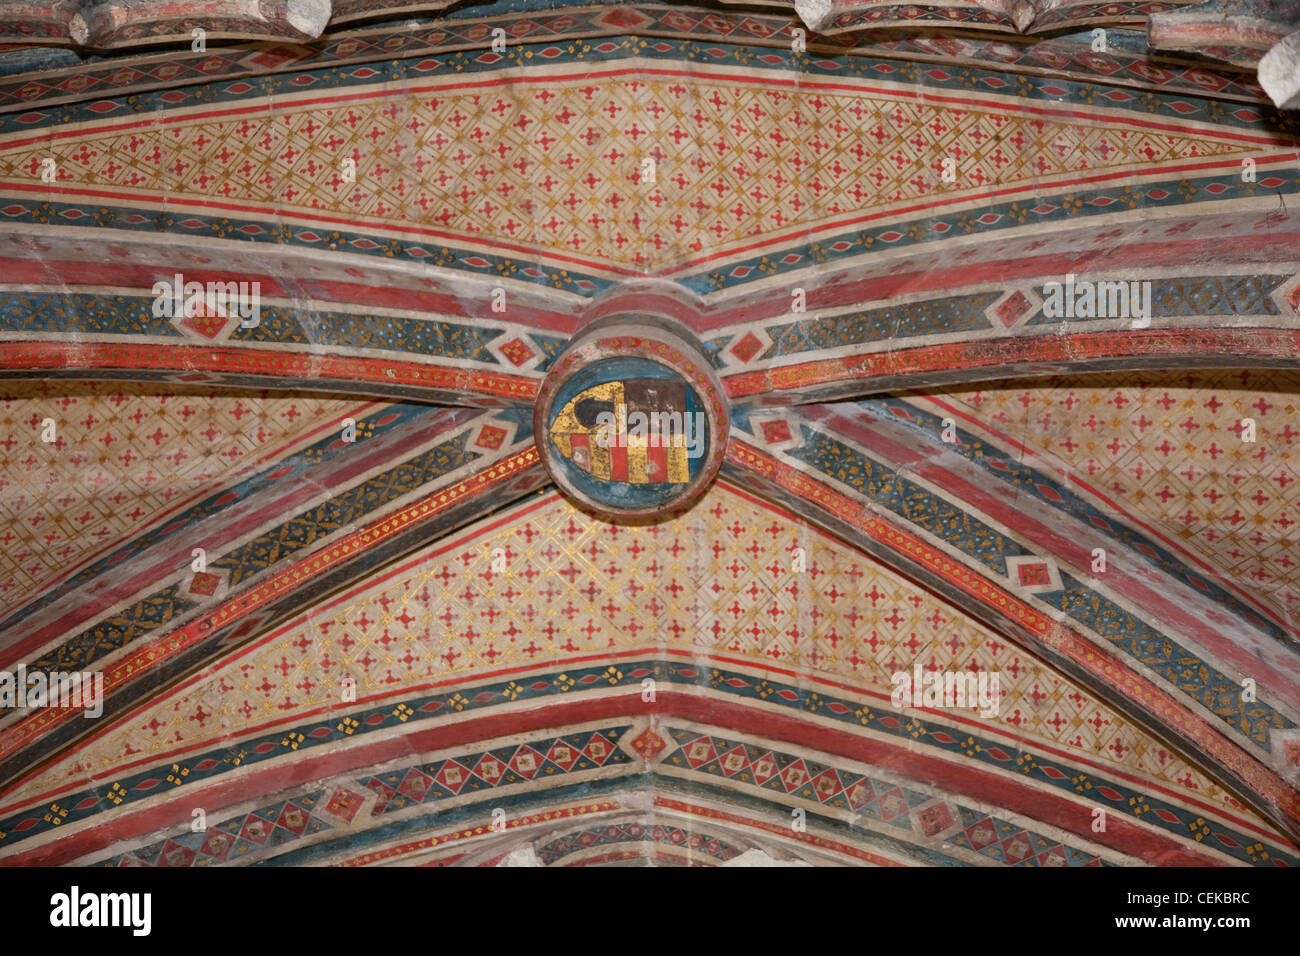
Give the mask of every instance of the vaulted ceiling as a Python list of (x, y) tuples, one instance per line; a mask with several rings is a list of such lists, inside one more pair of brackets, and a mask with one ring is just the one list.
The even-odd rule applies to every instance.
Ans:
[[(1293, 865), (1300, 861), (1300, 322), (1300, 128), (1275, 77), (1299, 22), (1287, 4), (1047, 3), (717, 5), (411, 4), (162, 4), (8, 5), (0, 57), (0, 669), (103, 672), (105, 713), (7, 707), (0, 721), (0, 861), (180, 866), (232, 863), (717, 864), (755, 852), (778, 861), (886, 865)], [(636, 523), (600, 518), (558, 493), (537, 451), (533, 412), (542, 382), (573, 334), (605, 318), (631, 314), (675, 320), (696, 335), (731, 405), (723, 474), (691, 509)], [(999, 674), (1006, 697), (997, 713), (898, 706), (890, 675), (914, 669)], [(1052, 282), (1149, 282), (1150, 318), (1054, 311)], [(160, 315), (156, 289), (181, 281), (258, 283), (256, 321), (228, 309)]]

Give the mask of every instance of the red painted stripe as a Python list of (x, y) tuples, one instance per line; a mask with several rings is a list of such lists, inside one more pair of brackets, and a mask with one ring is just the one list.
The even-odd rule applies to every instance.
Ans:
[[(1073, 470), (1053, 466), (1050, 470), (1063, 477), (1068, 477), (1070, 484), (1105, 504), (1126, 522), (1142, 529), (1150, 535), (1200, 568), (1227, 589), (1252, 606), (1257, 612), (1284, 627), (1288, 626), (1278, 615), (1249, 592), (1241, 589), (1233, 580), (1224, 576), (1218, 569), (1126, 510)], [(933, 395), (917, 393), (911, 396), (918, 400), (924, 400), (973, 425), (1023, 453), (1030, 453), (1034, 451), (994, 426), (992, 422), (979, 419)]]
[[(1188, 807), (1193, 807), (1274, 842), (1278, 833), (1259, 826), (1255, 820), (1234, 814), (1231, 808), (1201, 800), (1189, 792), (1172, 789), (1157, 782), (1095, 760), (1081, 752), (1065, 750), (1043, 740), (1003, 727), (992, 727), (979, 719), (948, 711), (942, 712), (943, 719), (1022, 749), (1048, 755), (1070, 765), (1091, 768), (1108, 779), (1120, 781)], [(0, 816), (10, 816), (26, 806), (49, 802), (64, 794), (84, 788), (86, 784), (116, 779), (143, 768), (186, 759), (210, 747), (210, 740), (149, 754), (134, 761), (115, 765), (0, 808)], [(662, 654), (691, 661), (703, 660), (737, 667), (748, 673), (757, 669), (780, 676), (792, 682), (808, 681), (889, 707), (890, 694), (774, 665), (756, 665), (754, 661), (725, 655), (664, 648)], [(535, 665), (518, 665), (466, 675), (459, 675), (358, 698), (358, 706), (373, 706), (386, 699), (394, 701), (455, 686), (475, 686), (493, 680), (539, 673)], [(206, 678), (220, 668), (258, 650), (303, 624), (296, 619), (261, 640), (250, 643), (179, 685), (172, 696)], [(299, 725), (335, 709), (331, 705), (295, 712), (290, 718), (269, 720), (240, 730), (238, 740), (251, 740), (290, 725)], [(613, 653), (582, 655), (565, 659), (566, 667), (646, 657), (644, 648)], [(142, 702), (117, 721), (83, 741), (82, 747), (102, 738), (159, 702), (152, 700)], [(42, 771), (40, 766), (6, 786), (9, 793)], [(1050, 666), (1030, 650), (1020, 646), (1019, 650), (1030, 660)], [(339, 598), (331, 607), (355, 599), (356, 591)], [(428, 559), (419, 557), (400, 570), (406, 571)], [(813, 526), (810, 531), (834, 541), (833, 536)], [(463, 540), (440, 553), (464, 546)], [(922, 713), (936, 713), (926, 708), (915, 708)], [(560, 496), (552, 494), (546, 504)]]
[(904, 867), (904, 863), (816, 834), (792, 832), (785, 820), (778, 824), (734, 813), (699, 806), (678, 798), (659, 795), (654, 798), (654, 806), (672, 811), (753, 828), (776, 834), (786, 840), (796, 840), (818, 848), (848, 855), (867, 861), (879, 866)]
[[(406, 528), (415, 527), (448, 508), (467, 499), (485, 487), (514, 479), (539, 463), (535, 447), (529, 446), (453, 485), (431, 491), (423, 499), (376, 520), (363, 529), (302, 557), (299, 561), (244, 590), (212, 611), (202, 614), (176, 630), (126, 648), (126, 654), (106, 663), (104, 670), (104, 688), (106, 695), (136, 678), (141, 670), (171, 659), (208, 637), (209, 632), (241, 619), (275, 601), (302, 582), (360, 554), (370, 546)], [(18, 752), (59, 724), (80, 715), (80, 710), (45, 708), (6, 726), (0, 733), (0, 756)]]
[(1024, 633), (1041, 647), (1045, 645), (1083, 669), (1119, 697), (1136, 703), (1154, 724), (1200, 748), (1209, 757), (1240, 779), (1242, 786), (1262, 797), (1263, 805), (1277, 808), (1292, 821), (1300, 821), (1300, 793), (1243, 749), (1181, 705), (1177, 699), (1068, 627), (1061, 625), (989, 579), (911, 533), (900, 528), (824, 484), (741, 441), (734, 441), (727, 450), (727, 460), (751, 473), (759, 480), (805, 496), (811, 504), (855, 527), (861, 533), (910, 561), (919, 563), (982, 606), (1010, 622), (1010, 629), (998, 629), (1011, 644), (1022, 645), (1016, 634)]
[(771, 738), (784, 744), (826, 752), (898, 774), (1044, 823), (1119, 852), (1168, 865), (1205, 866), (1221, 862), (1191, 844), (1129, 822), (1117, 806), (1103, 834), (1091, 832), (1091, 802), (1081, 804), (1058, 794), (1030, 789), (1020, 778), (910, 750), (906, 744), (881, 741), (715, 698), (701, 699), (674, 691), (660, 691), (654, 704), (647, 708), (638, 691), (626, 695), (545, 705), (420, 730), (357, 748), (318, 754), (305, 752), (278, 766), (258, 767), (211, 787), (195, 786), (146, 809), (103, 821), (81, 831), (5, 859), (7, 865), (60, 865), (115, 843), (188, 821), (196, 799), (213, 813), (220, 808), (247, 801), (251, 794), (270, 794), (311, 785), (322, 778), (357, 773), (385, 762), (508, 736), (556, 732), (576, 724), (629, 717), (649, 710), (668, 717), (697, 721), (720, 730)]
[(985, 368), (1005, 369), (1034, 362), (1049, 363), (1069, 369), (1085, 361), (1124, 357), (1148, 358), (1152, 364), (1217, 354), (1235, 358), (1260, 357), (1269, 359), (1272, 367), (1300, 367), (1300, 333), (1291, 330), (1218, 328), (1214, 329), (1129, 330), (1121, 333), (1088, 333), (1008, 337), (869, 353), (731, 374), (723, 379), (724, 390), (730, 398), (778, 397), (786, 390), (800, 393), (804, 400), (815, 400), (817, 393), (808, 394), (809, 388), (825, 389), (860, 382), (873, 388), (872, 379), (895, 382), (903, 376)]
[[(282, 275), (260, 272), (240, 264), (241, 276), (259, 283), (263, 299), (280, 298), (296, 303), (311, 302), (323, 310), (337, 309), (342, 304), (492, 322), (501, 318), (488, 311), (486, 295), (478, 302), (450, 291), (402, 289), (383, 282), (383, 275), (376, 275), (372, 283), (295, 276), (287, 282)], [(56, 291), (86, 287), (137, 290), (135, 294), (152, 296), (152, 285), (161, 276), (168, 281), (175, 272), (182, 270), (187, 279), (204, 283), (229, 279), (229, 272), (209, 267), (177, 269), (122, 261), (114, 262), (63, 259), (0, 257), (0, 274), (4, 285), (40, 286)], [(555, 308), (541, 308), (542, 298), (523, 290), (512, 293), (510, 304), (510, 327), (523, 326), (565, 334), (575, 332), (580, 323), (577, 304), (566, 310), (554, 303)], [(176, 235), (153, 236), (174, 244)], [(483, 306), (479, 311), (466, 307), (475, 304)], [(493, 281), (488, 277), (482, 278), (485, 287)], [(109, 255), (116, 246), (109, 243)]]
[[(1012, 505), (1015, 498), (984, 489), (930, 460), (920, 449), (897, 442), (883, 429), (872, 427), (862, 421), (830, 412), (827, 407), (809, 406), (802, 410), (808, 418), (830, 425), (841, 434), (885, 457), (902, 471), (910, 471), (943, 490), (956, 501), (986, 515), (1077, 569), (1091, 567), (1092, 553), (1064, 528), (1046, 525)], [(1193, 638), (1222, 660), (1252, 676), (1283, 699), (1293, 699), (1300, 679), (1300, 660), (1275, 662), (1291, 670), (1291, 676), (1224, 636), (1185, 605), (1149, 583), (1143, 574), (1107, 576), (1105, 583), (1130, 599), (1134, 604), (1174, 633)]]
[[(1168, 239), (1166, 234), (1156, 241), (1127, 243), (1118, 251), (1097, 255), (1031, 254), (1031, 243), (1018, 244), (1016, 255), (953, 265), (932, 254), (918, 254), (884, 275), (850, 278), (862, 265), (849, 265), (825, 272), (823, 281), (807, 291), (809, 312), (841, 307), (856, 308), (867, 302), (883, 306), (900, 295), (930, 292), (941, 293), (949, 288), (988, 283), (1010, 284), (1028, 279), (1060, 280), (1066, 272), (1101, 273), (1108, 269), (1179, 268), (1190, 262), (1215, 262), (1223, 272), (1224, 265), (1239, 263), (1253, 272), (1258, 263), (1276, 263), (1279, 271), (1288, 272), (1294, 268), (1294, 245), (1300, 241), (1300, 230), (1293, 228), (1288, 232), (1251, 230), (1245, 235), (1226, 234), (1209, 239)], [(702, 314), (696, 329), (703, 333), (739, 322), (784, 318), (789, 314), (790, 294), (783, 287), (770, 291), (766, 298)], [(1083, 240), (1105, 231), (1097, 228), (1077, 228), (1071, 232)]]
[[(1282, 240), (1277, 232), (1250, 231), (1247, 235), (1226, 235), (1207, 240), (1170, 240), (1126, 245), (1121, 252), (1083, 259), (1045, 255), (1025, 255), (951, 266), (924, 256), (925, 267), (849, 281), (828, 281), (809, 291), (809, 308), (817, 310), (885, 301), (902, 293), (941, 292), (951, 287), (982, 283), (1007, 283), (1028, 278), (1059, 278), (1062, 271), (1104, 271), (1113, 259), (1115, 268), (1160, 268), (1211, 259), (1217, 262), (1240, 261), (1243, 265), (1273, 262), (1287, 270), (1292, 264), (1289, 242), (1300, 241), (1294, 233)], [(596, 317), (627, 310), (630, 298), (637, 298), (638, 306), (671, 315), (703, 333), (738, 323), (780, 317), (788, 313), (788, 294), (776, 289), (763, 298), (702, 309), (692, 297), (680, 298), (640, 288), (591, 303), (585, 312), (578, 313), (584, 302), (552, 312), (517, 300), (512, 304), (512, 323), (569, 334)], [(462, 298), (448, 294), (395, 289), (387, 285), (304, 279), (295, 287), (285, 287), (277, 276), (249, 272), (249, 277), (262, 283), (267, 295), (301, 299), (304, 293), (327, 307), (335, 302), (470, 318), (492, 318), (471, 314)], [(127, 263), (113, 264), (86, 261), (0, 257), (0, 273), (7, 283), (61, 288), (87, 286), (149, 290), (158, 275), (154, 268)], [(186, 270), (201, 281), (223, 277), (223, 272)], [(852, 274), (851, 265), (837, 275)]]
[(288, 377), (314, 377), (346, 382), (375, 382), (434, 390), (447, 389), (511, 398), (525, 403), (534, 397), (540, 381), (522, 376), (460, 367), (348, 356), (325, 356), (265, 349), (167, 345), (47, 342), (0, 342), (0, 368), (27, 369), (114, 369), (164, 371), (177, 373), (202, 372)]
[[(441, 555), (463, 547), (474, 540), (559, 500), (559, 493), (553, 492), (449, 542), (430, 554), (418, 556), (314, 609), (303, 618), (292, 620), (265, 636), (240, 647), (171, 688), (168, 696), (176, 697), (225, 666), (251, 654), (286, 635), (307, 620), (319, 617), (360, 596), (365, 590), (388, 582)], [(1274, 836), (1246, 819), (1234, 817), (1224, 808), (1200, 801), (1184, 792), (1175, 791), (1077, 753), (1055, 748), (1041, 740), (998, 727), (997, 735), (1078, 765), (1090, 766), (1104, 774), (1150, 790), (1230, 819), (1236, 825), (1270, 838)], [(359, 698), (356, 704), (363, 705), (401, 696), (405, 697), (463, 683), (506, 678), (536, 671), (534, 665), (517, 665), (401, 687), (399, 692), (383, 692)], [(204, 748), (203, 742), (152, 753), (137, 760), (115, 765), (84, 780), (106, 780), (146, 766), (164, 762)], [(839, 538), (783, 508), (722, 480), (718, 481), (731, 493), (801, 526), (820, 536), (841, 545)], [(93, 744), (156, 705), (158, 701), (144, 700), (81, 742), (83, 747)], [(882, 702), (889, 700), (889, 696), (869, 688), (813, 675), (814, 682), (852, 695)], [(7, 816), (28, 803), (48, 800), (82, 786), (83, 778), (26, 800), (0, 809), (0, 816)], [(641, 648), (613, 654), (590, 654), (566, 659), (571, 665), (599, 661), (640, 657), (647, 652)], [(242, 729), (239, 739), (251, 739), (286, 723), (285, 719), (274, 719)], [(810, 679), (809, 674), (764, 662), (763, 670), (795, 682)], [(708, 653), (706, 659), (751, 670), (755, 663), (744, 658)], [(955, 712), (945, 716), (985, 735), (991, 729), (985, 724)], [(3, 792), (12, 792), (44, 769), (40, 765), (8, 784)], [(317, 708), (295, 712), (290, 721), (299, 723), (316, 717), (330, 708)], [(669, 657), (688, 657), (687, 653), (673, 648), (662, 648)], [(1030, 649), (1020, 648), (1027, 657), (1048, 665)]]
[[(126, 543), (123, 538), (117, 538), (102, 547), (89, 553), (86, 557), (43, 585), (13, 608), (6, 609), (2, 616), (6, 618), (37, 600), (43, 592), (50, 591), (78, 572)], [(130, 532), (131, 537), (136, 538), (165, 525), (170, 517), (223, 488), (230, 487), (238, 481), (245, 480), (245, 476), (233, 475), (222, 476), (226, 480), (220, 485), (207, 487), (169, 507), (164, 507), (145, 525)], [(289, 440), (273, 446), (245, 466), (241, 466), (241, 473), (246, 466), (262, 470), (271, 462), (288, 456), (291, 452), (307, 445), (323, 431), (334, 427), (333, 423), (324, 423), (309, 431), (289, 436)], [(381, 405), (372, 402), (361, 405), (345, 407), (340, 413), (341, 417), (353, 417), (357, 422)]]
[[(486, 835), (491, 829), (480, 824), (435, 832), (429, 836), (402, 844), (372, 849), (328, 864), (338, 867), (364, 866), (434, 849), (475, 837)], [(505, 831), (534, 827), (540, 824), (553, 824), (563, 819), (579, 822), (580, 818), (627, 812), (616, 799), (577, 804), (565, 803), (556, 805), (550, 810), (540, 810), (534, 806), (523, 816), (506, 818)], [(438, 861), (459, 859), (469, 854), (461, 853), (442, 856), (423, 865), (438, 865)], [(476, 865), (493, 866), (507, 854), (501, 853)]]
[[(357, 216), (333, 216), (301, 210), (276, 210), (246, 204), (194, 199), (172, 193), (128, 192), (114, 189), (82, 188), (60, 185), (57, 191), (58, 198), (77, 196), (103, 200), (115, 200), (130, 207), (151, 206), (182, 207), (201, 211), (211, 210), (263, 218), (276, 216), (280, 219), (366, 230), (370, 235), (421, 236), (461, 245), (479, 242), (462, 232), (429, 228), (396, 221)], [(518, 243), (494, 237), (489, 254), (506, 250), (525, 257), (544, 255), (548, 259), (579, 267), (590, 272), (604, 273), (621, 277), (644, 275), (642, 271), (612, 265), (608, 263), (557, 252), (534, 245)], [(49, 185), (0, 179), (0, 194), (7, 190), (50, 195), (51, 190)]]
[[(435, 552), (410, 559), (371, 581), (364, 582), (313, 610), (305, 618), (292, 620), (264, 637), (239, 648), (176, 685), (168, 694), (174, 698), (225, 666), (255, 652), (310, 620), (356, 599), (365, 589), (388, 582), (443, 554), (463, 548), (467, 543), (547, 506), (561, 498), (554, 491), (448, 542)], [(947, 713), (945, 718), (982, 734), (993, 731), (999, 737), (1077, 765), (1091, 767), (1103, 775), (1170, 798), (1174, 802), (1196, 807), (1230, 821), (1234, 825), (1273, 841), (1277, 834), (1259, 827), (1253, 820), (1234, 815), (1229, 809), (1202, 801), (1184, 791), (1177, 791), (1074, 752), (1066, 752), (1043, 741), (1005, 728), (995, 729), (959, 713)], [(154, 753), (73, 781), (0, 809), (0, 815), (10, 815), (25, 806), (50, 800), (92, 782), (117, 778), (129, 772), (202, 751), (207, 744), (202, 742)], [(535, 665), (518, 665), (401, 687), (400, 691), (373, 694), (358, 700), (360, 706), (471, 682), (476, 683), (537, 672)], [(764, 663), (761, 669), (794, 682), (807, 680), (863, 698), (887, 703), (889, 696), (869, 688)], [(726, 481), (719, 481), (728, 491), (789, 521), (799, 523), (826, 540), (840, 543), (837, 537), (780, 506), (760, 498)], [(158, 702), (151, 700), (141, 702), (81, 742), (83, 746), (91, 745), (144, 713)], [(646, 655), (645, 648), (609, 654), (593, 654), (566, 659), (566, 664), (579, 665), (595, 661), (630, 659)], [(240, 739), (251, 739), (286, 724), (286, 719), (273, 719), (241, 730)], [(751, 671), (756, 666), (754, 661), (722, 654), (709, 654), (703, 658)], [(46, 768), (42, 763), (4, 788), (9, 794)], [(314, 718), (330, 709), (322, 707), (294, 713), (290, 720), (295, 724)], [(699, 655), (665, 647), (663, 654), (694, 659)], [(1031, 660), (1043, 660), (1030, 649), (1019, 647)]]
[(1053, 792), (1033, 789), (1015, 779), (964, 761), (949, 761), (909, 748), (907, 744), (873, 739), (835, 728), (808, 725), (795, 718), (739, 705), (670, 692), (672, 716), (763, 737), (841, 756), (1004, 809), (1046, 823), (1086, 840), (1146, 860), (1159, 860), (1161, 865), (1214, 866), (1220, 862), (1192, 845), (1132, 824), (1122, 816), (1122, 807), (1107, 815), (1107, 832), (1093, 834), (1091, 806), (1098, 802), (1095, 797), (1083, 805)]
[[(115, 577), (112, 584), (94, 593), (79, 595), (75, 609), (42, 626), (26, 631), (22, 639), (0, 651), (0, 666), (9, 667), (25, 659), (48, 641), (53, 641), (114, 605), (144, 590), (188, 565), (193, 541), (172, 541), (164, 558), (132, 571), (134, 562), (117, 571), (129, 570), (127, 576)], [(223, 538), (218, 542), (209, 541), (208, 550), (214, 551), (267, 522), (281, 519), (321, 493), (322, 489), (343, 487), (378, 463), (367, 455), (343, 455), (325, 469), (275, 495), (261, 494), (258, 508), (226, 515), (222, 521)], [(400, 436), (385, 446), (385, 453), (395, 459), (462, 426), (478, 413), (465, 409)]]

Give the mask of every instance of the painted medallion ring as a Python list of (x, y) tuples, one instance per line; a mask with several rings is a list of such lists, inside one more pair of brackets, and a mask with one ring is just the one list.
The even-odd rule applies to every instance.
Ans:
[(692, 334), (680, 324), (661, 318), (615, 316), (583, 329), (557, 358), (541, 388), (533, 418), (541, 460), (563, 493), (608, 518), (646, 518), (679, 511), (689, 506), (709, 485), (720, 468), (728, 432), (727, 406), (713, 367)]

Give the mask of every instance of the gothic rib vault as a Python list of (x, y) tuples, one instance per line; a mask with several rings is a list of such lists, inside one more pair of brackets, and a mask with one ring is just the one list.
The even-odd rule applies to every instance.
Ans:
[[(544, 864), (722, 864), (756, 848), (779, 860), (878, 865), (1294, 865), (1300, 861), (1300, 361), (1299, 128), (1265, 77), (1291, 31), (1281, 6), (995, 3), (740, 8), (654, 5), (293, 3), (194, 15), (143, 0), (123, 6), (66, 3), (6, 23), (0, 73), (0, 670), (103, 672), (105, 712), (6, 707), (0, 719), (0, 861), (126, 865), (495, 863), (520, 851)], [(716, 399), (719, 472), (693, 505), (630, 521), (604, 518), (556, 490), (534, 410), (589, 394), (555, 385), (572, 339), (634, 318), (694, 339), (709, 369), (686, 368), (690, 410)], [(891, 675), (914, 669), (999, 676), (998, 712), (897, 705)], [(1149, 283), (1150, 318), (1054, 311), (1049, 289), (1074, 280)], [(259, 314), (155, 309), (158, 283), (257, 283)], [(667, 380), (619, 352), (629, 397)]]

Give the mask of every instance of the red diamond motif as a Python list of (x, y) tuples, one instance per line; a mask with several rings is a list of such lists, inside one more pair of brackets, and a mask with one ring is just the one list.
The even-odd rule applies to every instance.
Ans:
[(835, 796), (844, 788), (836, 772), (832, 769), (827, 769), (812, 779), (813, 787), (819, 798), (823, 802)]
[(220, 830), (212, 830), (202, 846), (201, 852), (217, 859), (224, 859), (234, 845), (234, 841), (228, 833)]
[(652, 728), (648, 728), (630, 742), (631, 748), (637, 753), (647, 760), (652, 760), (668, 745)]
[(495, 426), (489, 425), (485, 425), (481, 430), (475, 444), (479, 447), (495, 450), (499, 448), (507, 434), (505, 430)]
[(907, 811), (907, 804), (900, 790), (895, 789), (882, 795), (878, 803), (882, 819), (888, 820)]
[(620, 28), (634, 28), (652, 22), (649, 18), (632, 9), (620, 7), (609, 12), (592, 18), (597, 22)]
[(876, 796), (874, 789), (870, 782), (864, 779), (854, 784), (846, 789), (846, 796), (852, 808), (857, 809), (865, 806), (874, 800)]
[(326, 807), (328, 812), (349, 822), (353, 819), (362, 804), (364, 799), (361, 795), (339, 786), (333, 793)]
[(250, 61), (264, 68), (269, 69), (291, 60), (298, 58), (301, 54), (288, 47), (277, 47), (265, 50), (250, 58)]
[(163, 850), (159, 862), (159, 866), (168, 867), (189, 867), (196, 855), (194, 851), (184, 847), (172, 841), (168, 841)]
[(583, 754), (590, 760), (598, 765), (603, 764), (613, 752), (614, 747), (607, 739), (597, 733), (591, 739), (583, 750)]
[(579, 758), (581, 754), (565, 741), (557, 740), (552, 746), (547, 755), (548, 759), (567, 772)]
[(210, 311), (204, 305), (200, 305), (179, 319), (179, 324), (205, 338), (212, 339), (221, 333), (229, 321), (229, 317), (214, 309)]
[(729, 350), (743, 362), (748, 363), (761, 347), (761, 341), (752, 333), (747, 333), (744, 337), (737, 342)]
[(259, 817), (250, 816), (241, 830), (240, 835), (245, 839), (260, 845), (265, 843), (270, 834), (271, 824)]
[(534, 357), (535, 353), (521, 338), (517, 337), (503, 346), (500, 351), (511, 363), (517, 367), (522, 365)]
[(1065, 867), (1069, 865), (1062, 845), (1058, 845), (1038, 856), (1038, 862), (1040, 866), (1047, 867)]
[(213, 595), (221, 579), (217, 575), (205, 572), (196, 572), (189, 587), (190, 593), (206, 596)]
[(494, 785), (500, 782), (502, 776), (507, 768), (501, 761), (491, 755), (487, 754), (482, 757), (474, 768), (475, 774), (490, 784)]
[(797, 760), (786, 768), (781, 775), (782, 782), (788, 792), (792, 792), (808, 782), (809, 776), (803, 760)]
[(1022, 831), (1002, 842), (1003, 853), (1008, 862), (1015, 863), (1019, 862), (1032, 854), (1032, 845), (1026, 833)]
[(66, 92), (73, 93), (80, 93), (97, 81), (83, 74), (78, 74), (59, 84), (58, 88)]
[(991, 845), (996, 839), (996, 833), (992, 823), (988, 818), (968, 828), (965, 833), (973, 848), (979, 850)]
[(471, 774), (468, 768), (453, 760), (449, 760), (443, 766), (434, 779), (444, 787), (454, 794), (458, 794), (466, 784)]
[(194, 332), (208, 339), (213, 339), (223, 330), (228, 321), (226, 317), (215, 315), (211, 316), (195, 316), (182, 319), (180, 324)]
[(279, 825), (300, 836), (306, 828), (308, 821), (308, 815), (304, 810), (293, 803), (288, 803), (283, 809), (277, 821)]
[(772, 752), (767, 752), (752, 763), (754, 783), (761, 785), (776, 775), (778, 768)]
[(510, 769), (521, 776), (530, 779), (536, 774), (545, 758), (532, 748), (525, 745), (519, 747), (509, 762)]
[(765, 441), (769, 444), (773, 444), (781, 442), (790, 441), (792, 437), (788, 423), (783, 420), (764, 422), (762, 425), (763, 434)]
[(996, 308), (996, 313), (1005, 326), (1009, 328), (1016, 324), (1031, 308), (1031, 304), (1025, 295), (1017, 290)]
[(1300, 283), (1287, 294), (1288, 302), (1296, 313), (1300, 315)]
[(685, 747), (684, 752), (687, 761), (691, 767), (696, 769), (712, 760), (716, 757), (716, 751), (708, 737), (701, 737)]
[(719, 762), (722, 770), (725, 775), (730, 777), (745, 769), (748, 764), (748, 755), (742, 746), (738, 745), (722, 755)]
[(1026, 587), (1031, 586), (1050, 585), (1051, 581), (1047, 564), (1022, 564), (1017, 569), (1018, 577), (1020, 585)]
[(398, 791), (417, 802), (422, 801), (432, 780), (427, 774), (415, 769), (410, 769), (398, 787)]
[(918, 813), (918, 817), (923, 831), (927, 836), (933, 836), (949, 828), (953, 824), (953, 819), (947, 805), (939, 804), (928, 808)]

